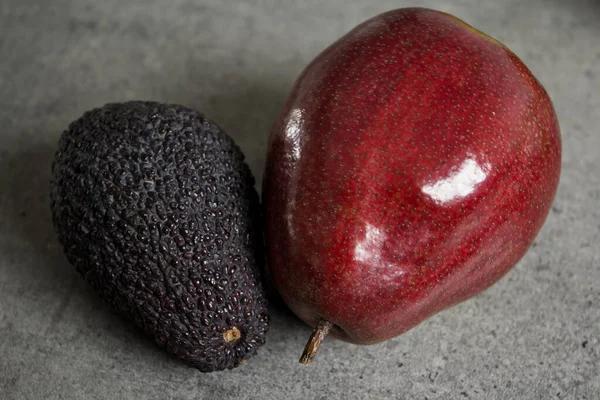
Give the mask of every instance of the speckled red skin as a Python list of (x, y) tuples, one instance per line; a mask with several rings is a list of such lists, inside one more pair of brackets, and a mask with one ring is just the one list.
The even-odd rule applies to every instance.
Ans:
[(321, 317), (335, 324), (332, 333), (341, 339), (360, 344), (376, 343), (403, 333), (439, 311), (478, 294), (501, 278), (524, 255), (546, 218), (559, 182), (561, 151), (560, 132), (555, 112), (547, 93), (521, 61), (505, 47), (447, 14), (425, 9), (401, 9), (380, 15), (362, 24), (321, 53), (299, 77), (271, 135), (264, 189), (268, 260), (273, 280), (283, 299), (298, 316), (313, 327)]

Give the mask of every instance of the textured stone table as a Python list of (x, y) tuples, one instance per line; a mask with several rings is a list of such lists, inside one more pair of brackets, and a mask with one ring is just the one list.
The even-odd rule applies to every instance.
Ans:
[(451, 12), (506, 43), (525, 61), (546, 87), (554, 101), (562, 127), (564, 152), (562, 180), (553, 210), (534, 247), (502, 281), (478, 297), (435, 316), (403, 336), (379, 345), (359, 347), (332, 340), (326, 341), (314, 365), (305, 368), (296, 361), (311, 330), (283, 311), (274, 309), (268, 343), (244, 366), (235, 371), (201, 374), (173, 360), (105, 307), (66, 261), (52, 231), (47, 200), (51, 160), (61, 131), (86, 110), (113, 100), (148, 99), (184, 104), (204, 111), (223, 126), (239, 142), (260, 182), (269, 130), (297, 74), (321, 50), (365, 18), (410, 3), (405, 1), (279, 0), (226, 1), (220, 0), (0, 0), (0, 399), (467, 399), (600, 399), (600, 3), (593, 0), (422, 1), (423, 5)]

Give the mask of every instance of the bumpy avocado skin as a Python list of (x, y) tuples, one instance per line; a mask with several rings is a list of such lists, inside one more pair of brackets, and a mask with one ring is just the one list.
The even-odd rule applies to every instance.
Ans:
[[(234, 368), (244, 362), (264, 343), (268, 325), (267, 305), (263, 282), (264, 260), (259, 202), (251, 173), (240, 150), (220, 128), (197, 112), (181, 106), (146, 102), (113, 103), (87, 112), (62, 134), (52, 168), (51, 206), (55, 230), (69, 260), (106, 302), (137, 325), (169, 352), (203, 372)], [(232, 340), (231, 332), (240, 333), (239, 339)]]

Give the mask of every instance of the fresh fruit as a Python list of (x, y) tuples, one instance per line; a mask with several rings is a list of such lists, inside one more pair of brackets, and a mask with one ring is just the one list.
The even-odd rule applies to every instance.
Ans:
[(86, 113), (63, 133), (53, 165), (51, 192), (51, 205), (55, 230), (69, 260), (106, 302), (137, 325), (169, 352), (201, 371), (211, 371), (232, 368), (242, 363), (264, 343), (268, 325), (266, 298), (262, 281), (264, 252), (262, 248), (261, 213), (253, 178), (240, 150), (222, 130), (199, 113), (181, 106), (144, 102), (128, 102), (120, 104), (110, 104)]
[(285, 302), (303, 321), (316, 328), (300, 362), (309, 363), (326, 333), (356, 344), (373, 344), (399, 335), (436, 313), (480, 293), (501, 278), (524, 255), (545, 220), (556, 191), (560, 173), (561, 143), (557, 118), (548, 95), (526, 66), (506, 47), (449, 14), (421, 8), (410, 8), (387, 12), (361, 24), (317, 56), (298, 79), (271, 134), (263, 196), (266, 214), (267, 261), (275, 284)]

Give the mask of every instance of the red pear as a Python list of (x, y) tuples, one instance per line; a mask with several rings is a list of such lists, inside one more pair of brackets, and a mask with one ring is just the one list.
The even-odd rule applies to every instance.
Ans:
[(315, 330), (300, 361), (309, 363), (326, 333), (356, 344), (372, 344), (400, 335), (436, 313), (480, 293), (504, 276), (526, 252), (546, 219), (559, 182), (561, 155), (560, 131), (555, 112), (546, 91), (519, 58), (506, 47), (451, 15), (419, 7), (386, 12), (361, 24), (317, 56), (299, 77), (271, 134), (264, 188), (268, 261), (274, 283), (289, 308)]

